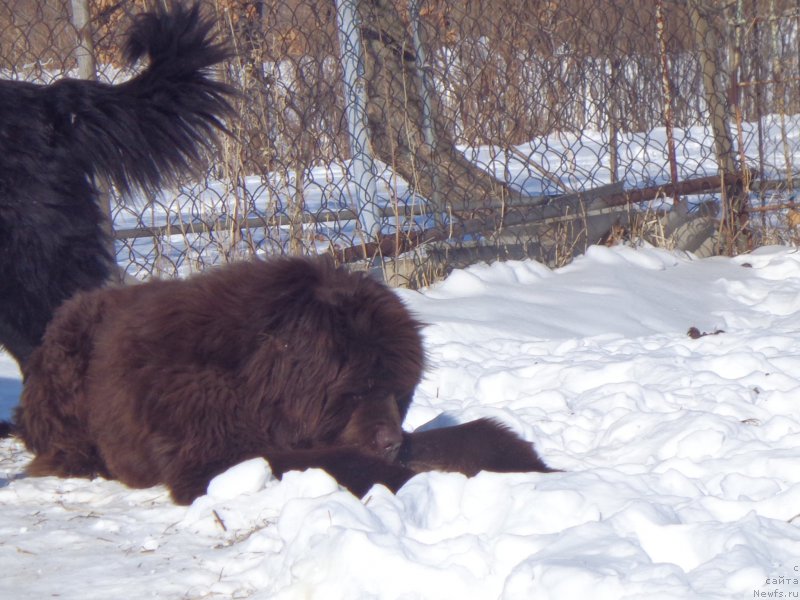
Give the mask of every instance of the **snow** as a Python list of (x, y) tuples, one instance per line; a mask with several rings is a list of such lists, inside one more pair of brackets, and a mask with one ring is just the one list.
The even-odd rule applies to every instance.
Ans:
[[(316, 469), (274, 480), (264, 459), (248, 461), (219, 476), (190, 508), (171, 505), (164, 487), (133, 491), (114, 481), (23, 477), (22, 471), (29, 456), (15, 439), (0, 442), (0, 597), (20, 600), (136, 598), (377, 599), (636, 599), (800, 597), (800, 324), (800, 253), (790, 247), (768, 247), (740, 257), (702, 259), (648, 247), (594, 247), (567, 267), (552, 271), (532, 261), (472, 266), (421, 292), (397, 291), (423, 322), (429, 366), (404, 425), (408, 428), (463, 422), (487, 415), (501, 420), (535, 445), (547, 463), (563, 472), (543, 474), (420, 474), (394, 495), (378, 485), (361, 501), (339, 488), (327, 474)], [(0, 356), (0, 400), (7, 415), (21, 387), (12, 359)], [(686, 334), (690, 327), (712, 334), (694, 340)]]

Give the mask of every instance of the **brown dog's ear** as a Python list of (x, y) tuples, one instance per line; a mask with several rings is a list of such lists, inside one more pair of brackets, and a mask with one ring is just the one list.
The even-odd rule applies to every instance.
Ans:
[(460, 425), (405, 434), (398, 458), (398, 463), (416, 472), (436, 470), (458, 472), (471, 476), (481, 471), (506, 472), (554, 472), (539, 457), (532, 444), (520, 438), (504, 425), (490, 419), (482, 419)]

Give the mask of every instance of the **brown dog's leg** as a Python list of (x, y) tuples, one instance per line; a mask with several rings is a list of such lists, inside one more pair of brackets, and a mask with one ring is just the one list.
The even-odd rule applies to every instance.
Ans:
[(539, 457), (532, 444), (520, 438), (505, 426), (490, 419), (482, 419), (460, 425), (405, 434), (398, 458), (400, 464), (417, 472), (436, 470), (458, 472), (471, 476), (483, 470), (498, 472), (554, 472)]
[(338, 483), (359, 497), (363, 497), (374, 484), (383, 484), (394, 493), (415, 474), (414, 470), (402, 465), (388, 462), (380, 457), (365, 454), (356, 448), (344, 447), (332, 447), (304, 450), (282, 451), (270, 451), (266, 458), (270, 464), (274, 474), (279, 477), (291, 470), (305, 470), (309, 468), (321, 468), (335, 478)]
[[(302, 471), (312, 468), (320, 468), (330, 474), (341, 485), (358, 497), (363, 497), (375, 483), (383, 484), (394, 493), (416, 473), (410, 469), (401, 465), (388, 462), (382, 458), (365, 454), (355, 448), (343, 447), (290, 450), (269, 450), (264, 458), (269, 462), (274, 475), (280, 479), (287, 471)], [(166, 483), (176, 504), (186, 505), (205, 493), (212, 478), (223, 472), (232, 465), (255, 456), (243, 456), (232, 463), (227, 460), (223, 463), (198, 465), (193, 467), (183, 468), (168, 475)]]

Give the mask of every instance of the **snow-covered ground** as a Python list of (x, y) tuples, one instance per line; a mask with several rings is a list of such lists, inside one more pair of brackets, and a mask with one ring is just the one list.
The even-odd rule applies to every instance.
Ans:
[[(763, 248), (747, 256), (698, 260), (653, 248), (595, 247), (568, 266), (553, 272), (534, 262), (479, 265), (453, 273), (447, 280), (422, 292), (398, 291), (424, 322), (429, 368), (405, 424), (411, 430), (435, 418), (459, 422), (485, 416), (499, 418), (535, 444), (546, 461), (564, 472), (545, 474), (481, 474), (471, 479), (456, 474), (426, 473), (413, 478), (396, 496), (377, 486), (362, 501), (343, 491), (322, 471), (289, 474), (280, 482), (270, 479), (267, 464), (257, 459), (236, 467), (214, 480), (209, 492), (190, 507), (172, 506), (164, 489), (130, 490), (116, 482), (25, 478), (21, 474), (28, 456), (15, 440), (0, 443), (0, 598), (20, 600), (137, 598), (184, 599), (236, 598), (387, 599), (684, 599), (800, 597), (800, 253), (790, 248)], [(4, 356), (0, 360), (0, 392), (7, 409), (21, 387), (13, 363)], [(690, 327), (719, 334), (693, 339), (686, 334)]]

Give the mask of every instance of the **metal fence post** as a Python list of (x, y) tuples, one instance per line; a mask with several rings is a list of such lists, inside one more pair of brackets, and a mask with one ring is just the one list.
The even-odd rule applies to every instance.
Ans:
[(360, 28), (356, 7), (357, 0), (336, 0), (338, 32), (345, 93), (345, 112), (350, 142), (351, 160), (348, 170), (349, 180), (356, 184), (355, 199), (360, 223), (368, 239), (375, 240), (380, 233), (380, 211), (376, 201), (376, 168), (369, 143), (366, 108), (366, 93), (364, 87), (364, 55), (360, 37)]
[[(79, 76), (84, 79), (97, 81), (97, 72), (95, 56), (94, 42), (90, 25), (89, 0), (71, 0), (72, 22), (78, 37), (78, 44), (75, 52), (77, 60)], [(108, 237), (107, 246), (111, 256), (116, 256), (116, 249), (113, 232), (114, 228), (111, 205), (112, 199), (108, 187), (104, 181), (100, 180), (95, 183), (98, 191), (98, 204), (105, 220), (103, 226)]]
[[(432, 86), (429, 73), (431, 66), (428, 62), (427, 52), (422, 40), (420, 29), (420, 0), (410, 0), (409, 5), (410, 20), (412, 29), (412, 39), (416, 61), (416, 65), (419, 77), (420, 94), (422, 99), (422, 130), (424, 138), (424, 143), (428, 146), (428, 150), (431, 154), (435, 154), (436, 142), (435, 131), (433, 125)], [(441, 192), (437, 174), (434, 168), (433, 172), (428, 174), (432, 179), (433, 194), (430, 200), (436, 209), (435, 216), (437, 223), (441, 220), (439, 212), (441, 205)]]

